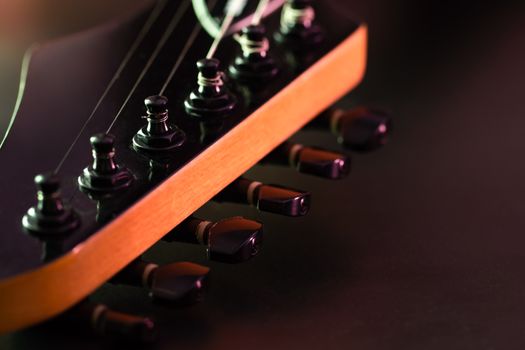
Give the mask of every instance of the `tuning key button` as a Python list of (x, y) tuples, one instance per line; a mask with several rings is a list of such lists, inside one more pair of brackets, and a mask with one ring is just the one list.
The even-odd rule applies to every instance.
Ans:
[(255, 181), (244, 178), (239, 178), (226, 187), (222, 192), (217, 195), (214, 199), (218, 201), (231, 202), (251, 205), (256, 207), (259, 210), (294, 217), (306, 215), (309, 209), (310, 203), (310, 194), (306, 192), (296, 190), (274, 185), (268, 185)]
[(251, 25), (243, 29), (241, 34), (237, 40), (241, 47), (241, 54), (237, 56), (232, 64), (229, 68), (230, 75), (242, 82), (252, 85), (270, 79), (276, 75), (278, 71), (276, 63), (269, 53), (269, 41), (266, 36), (266, 31), (264, 26), (260, 25)]
[(200, 265), (188, 262), (178, 262), (159, 266), (155, 264), (137, 260), (129, 265), (113, 278), (112, 282), (117, 283), (143, 287), (149, 290), (150, 294), (154, 300), (182, 304), (192, 304), (201, 301), (208, 288), (209, 273), (210, 269)]
[(129, 187), (133, 180), (133, 176), (127, 168), (119, 166), (115, 161), (115, 147), (114, 149), (115, 138), (113, 135), (100, 133), (93, 136), (90, 139), (93, 157), (93, 163), (84, 169), (82, 174), (78, 177), (78, 182), (81, 189), (92, 194), (105, 194), (123, 189)]
[(182, 145), (185, 140), (185, 133), (175, 125), (168, 121), (168, 99), (163, 96), (156, 95), (146, 98), (144, 102), (147, 112), (146, 120), (147, 124), (137, 132), (133, 138), (133, 146), (136, 150), (148, 153), (155, 153), (172, 150)]
[(227, 263), (238, 263), (246, 261), (257, 255), (261, 248), (263, 237), (263, 227), (262, 223), (240, 217), (233, 217), (214, 222), (208, 221), (194, 217), (190, 217), (181, 223), (163, 238), (167, 242), (182, 242), (206, 245), (209, 259), (215, 261)]
[(324, 36), (321, 27), (315, 21), (315, 11), (312, 5), (313, 0), (287, 0), (283, 6), (281, 13), (280, 30), (274, 35), (277, 41), (290, 45), (292, 49), (297, 48), (311, 47), (321, 42)]
[(202, 121), (206, 121), (225, 116), (232, 112), (236, 104), (236, 99), (228, 90), (225, 86), (223, 79), (223, 74), (219, 69), (220, 62), (216, 59), (212, 58), (210, 59), (202, 59), (197, 62), (198, 75), (197, 80), (197, 88), (191, 92), (184, 103), (185, 109), (188, 114)]
[(210, 269), (200, 265), (188, 262), (179, 262), (158, 267), (153, 273), (151, 280), (150, 291), (153, 298), (160, 301), (177, 302), (186, 304), (190, 304), (198, 302), (202, 300), (208, 288), (209, 274)]
[(285, 142), (278, 147), (262, 160), (262, 163), (289, 166), (298, 170), (299, 172), (330, 179), (340, 179), (348, 175), (351, 165), (350, 157), (343, 154), (317, 148), (307, 147), (300, 144)]
[(116, 311), (112, 310), (105, 305), (91, 302), (86, 300), (67, 311), (64, 315), (59, 317), (60, 320), (69, 324), (77, 324), (91, 328), (97, 334), (106, 337), (120, 338), (127, 340), (138, 341), (144, 343), (149, 343), (155, 340), (156, 336), (156, 330), (155, 323), (149, 318)]
[(325, 111), (321, 117), (325, 119), (330, 125), (331, 130), (338, 137), (338, 141), (346, 147), (358, 151), (369, 151), (377, 149), (387, 143), (389, 135), (391, 131), (391, 117), (385, 112), (364, 107), (360, 107), (347, 111), (336, 109)]
[(22, 219), (22, 223), (25, 229), (32, 235), (44, 240), (63, 237), (75, 229), (79, 224), (79, 220), (74, 211), (65, 205), (60, 194), (60, 183), (57, 176), (49, 173), (35, 176), (35, 183), (38, 190), (37, 195), (37, 205), (30, 208)]

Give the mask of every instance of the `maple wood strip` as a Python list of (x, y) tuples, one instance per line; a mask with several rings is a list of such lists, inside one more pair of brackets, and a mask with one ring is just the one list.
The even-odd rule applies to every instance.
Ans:
[(232, 181), (251, 167), (315, 116), (356, 86), (362, 79), (366, 68), (367, 28), (363, 24), (352, 35), (214, 144), (117, 218), (64, 256), (40, 268), (0, 282), (0, 333), (13, 331), (40, 322), (64, 311), (88, 295), (156, 242), (166, 233), (200, 207)]

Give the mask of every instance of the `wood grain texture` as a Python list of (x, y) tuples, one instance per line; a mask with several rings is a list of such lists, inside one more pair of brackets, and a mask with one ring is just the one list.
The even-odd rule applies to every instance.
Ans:
[(94, 291), (130, 262), (154, 244), (166, 233), (209, 200), (228, 184), (255, 164), (274, 148), (293, 134), (314, 117), (356, 86), (362, 79), (366, 68), (367, 28), (363, 25), (341, 44), (209, 148), (112, 222), (67, 254), (41, 268), (0, 282), (0, 333), (12, 331), (43, 321), (64, 311)]

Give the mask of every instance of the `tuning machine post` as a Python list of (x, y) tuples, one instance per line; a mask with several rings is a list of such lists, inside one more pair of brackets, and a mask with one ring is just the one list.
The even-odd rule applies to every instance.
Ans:
[(166, 235), (163, 240), (169, 242), (181, 242), (205, 245), (207, 249), (208, 258), (211, 260), (226, 263), (238, 263), (246, 261), (258, 254), (261, 248), (263, 237), (263, 227), (262, 223), (240, 217), (232, 217), (213, 222), (205, 220), (192, 216), (181, 223)]
[(138, 151), (153, 156), (167, 152), (180, 147), (184, 142), (186, 138), (185, 133), (174, 124), (169, 121), (168, 108), (168, 100), (165, 96), (157, 95), (146, 97), (144, 101), (146, 109), (148, 115), (144, 117), (148, 123), (138, 131), (133, 138), (133, 148)]
[(324, 37), (323, 29), (315, 22), (315, 11), (312, 0), (286, 0), (281, 11), (280, 28), (275, 35), (275, 40), (288, 46), (294, 51), (301, 51), (310, 49), (321, 42)]
[(269, 185), (241, 177), (235, 180), (216, 196), (213, 200), (221, 202), (230, 202), (251, 205), (262, 211), (283, 215), (295, 217), (307, 215), (310, 205), (310, 193), (275, 185)]
[(276, 63), (270, 53), (270, 44), (266, 34), (266, 30), (264, 26), (260, 24), (258, 25), (251, 25), (243, 28), (241, 34), (236, 37), (236, 41), (239, 43), (241, 50), (229, 67), (229, 72), (231, 76), (238, 80), (241, 84), (245, 84), (254, 87), (260, 85), (261, 82), (269, 80), (278, 73), (278, 68)]
[(185, 100), (184, 105), (186, 112), (191, 116), (201, 121), (209, 121), (220, 117), (224, 117), (231, 113), (235, 107), (236, 103), (236, 99), (232, 93), (226, 88), (224, 80), (224, 74), (220, 70), (220, 60), (213, 58), (207, 58), (197, 61), (198, 76), (197, 79), (197, 86)]
[(42, 240), (47, 240), (62, 239), (79, 226), (79, 217), (73, 210), (64, 203), (60, 191), (60, 182), (57, 175), (50, 173), (36, 175), (34, 180), (38, 190), (37, 195), (37, 204), (29, 209), (22, 219), (23, 226), (28, 233)]
[(133, 176), (130, 170), (118, 164), (115, 159), (115, 136), (104, 133), (100, 133), (91, 137), (90, 141), (92, 149), (93, 159), (93, 163), (84, 169), (82, 173), (78, 178), (78, 183), (81, 189), (94, 197), (107, 196), (114, 192), (122, 190), (130, 186), (133, 181)]
[(37, 175), (34, 180), (37, 188), (37, 204), (28, 210), (22, 219), (22, 225), (27, 233), (32, 236), (37, 238), (42, 244), (42, 253), (41, 260), (45, 262), (52, 261), (64, 253), (64, 240), (79, 226), (80, 222), (79, 217), (75, 211), (64, 203), (60, 190), (60, 182), (58, 176), (51, 173)]

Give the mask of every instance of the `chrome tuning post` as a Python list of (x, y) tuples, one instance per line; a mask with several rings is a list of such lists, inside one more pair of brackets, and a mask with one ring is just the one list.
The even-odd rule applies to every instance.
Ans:
[(251, 205), (262, 211), (283, 215), (295, 217), (307, 215), (310, 205), (310, 193), (275, 185), (268, 185), (241, 177), (236, 180), (229, 185), (213, 199), (220, 202), (230, 202)]
[(269, 164), (287, 166), (291, 167), (302, 173), (329, 179), (340, 179), (346, 176), (350, 171), (351, 165), (351, 161), (349, 156), (339, 153), (318, 148), (308, 147), (298, 143), (285, 142), (279, 146), (260, 162), (263, 164)]
[(162, 239), (169, 242), (180, 242), (205, 245), (207, 249), (208, 258), (211, 260), (226, 263), (238, 263), (246, 261), (258, 254), (261, 248), (263, 237), (263, 227), (262, 223), (240, 217), (232, 217), (213, 222), (197, 218), (192, 216), (181, 223)]

